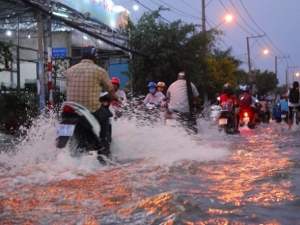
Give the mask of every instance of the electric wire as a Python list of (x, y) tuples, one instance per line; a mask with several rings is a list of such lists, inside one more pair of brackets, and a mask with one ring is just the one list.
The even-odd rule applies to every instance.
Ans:
[[(136, 2), (148, 10), (152, 12), (155, 12), (148, 7), (141, 3), (139, 2), (141, 1), (135, 0)], [(169, 23), (172, 23), (170, 21), (160, 15), (159, 15), (161, 18)]]
[[(241, 0), (239, 1), (241, 2), (243, 7), (250, 18), (253, 22), (264, 34), (268, 39), (270, 42), (273, 47), (274, 45), (274, 48), (282, 54), (284, 55), (285, 54), (281, 52), (275, 45), (270, 38), (266, 33), (266, 32), (261, 29), (253, 19), (250, 14), (247, 10), (245, 6), (241, 1)], [(230, 1), (232, 5), (235, 9), (242, 19), (252, 30), (256, 32), (244, 19), (233, 3), (232, 0), (230, 0)], [(273, 48), (270, 47), (262, 37), (262, 40), (264, 43), (268, 48), (269, 49), (275, 53), (275, 54), (279, 55), (281, 55), (277, 53), (279, 52), (274, 51)], [(228, 12), (228, 11), (224, 5), (221, 1), (222, 0), (219, 0), (220, 2), (227, 12)], [(257, 42), (262, 48), (264, 48), (260, 43), (258, 39)], [(291, 59), (290, 60), (292, 63)]]
[[(202, 19), (199, 17), (194, 16), (194, 15), (189, 14), (181, 10), (176, 8), (173, 6), (163, 1), (164, 0), (159, 0), (159, 1), (168, 6), (172, 9), (173, 9), (181, 13), (182, 13), (184, 14), (180, 14), (175, 12), (174, 13), (184, 16), (188, 18), (200, 20)], [(153, 0), (149, 0), (152, 2), (156, 4), (157, 4), (159, 3), (155, 3)]]
[[(237, 25), (247, 33), (251, 35), (253, 35), (251, 33), (244, 28), (233, 18), (233, 19)], [(223, 7), (226, 11), (226, 12), (230, 14), (226, 7), (225, 6), (222, 2), (221, 0), (219, 0), (219, 1)]]
[(268, 35), (262, 30), (254, 20), (250, 14), (241, 0), (240, 1), (242, 5), (242, 6), (248, 15), (249, 17), (252, 21), (258, 28), (259, 29), (263, 32), (264, 32), (270, 42), (273, 46), (274, 47), (278, 50), (276, 51), (278, 51), (282, 54), (285, 54), (279, 50), (270, 39)]

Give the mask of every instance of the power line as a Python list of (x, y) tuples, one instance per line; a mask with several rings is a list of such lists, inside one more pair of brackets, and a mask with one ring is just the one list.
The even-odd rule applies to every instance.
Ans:
[[(159, 1), (173, 9), (178, 10), (176, 11), (180, 12), (184, 14), (179, 14), (180, 15), (184, 15), (182, 16), (186, 15), (190, 17), (187, 18), (198, 19), (200, 20), (202, 18), (198, 17), (197, 17), (193, 15), (187, 13), (183, 11), (178, 9), (167, 3), (162, 0), (159, 0)], [(149, 0), (153, 2), (155, 1), (151, 0)], [(179, 13), (175, 13), (177, 14)]]
[[(141, 3), (139, 2), (141, 1), (135, 0), (137, 3), (141, 5), (148, 10), (152, 12), (155, 12), (152, 10), (148, 7)], [(171, 22), (160, 15), (158, 16), (161, 17), (161, 18), (169, 23), (171, 23)]]
[(274, 44), (269, 37), (265, 32), (266, 31), (264, 31), (259, 27), (250, 14), (241, 0), (240, 1), (242, 5), (242, 6), (252, 21), (262, 32), (264, 32), (268, 39), (275, 49), (277, 49), (277, 51), (284, 55), (284, 53), (279, 50)]

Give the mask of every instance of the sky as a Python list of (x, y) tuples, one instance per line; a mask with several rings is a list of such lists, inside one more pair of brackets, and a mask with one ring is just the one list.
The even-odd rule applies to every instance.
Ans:
[[(217, 28), (225, 32), (219, 47), (224, 50), (232, 46), (232, 54), (245, 63), (240, 67), (248, 73), (247, 36), (249, 41), (251, 68), (263, 71), (267, 70), (275, 72), (275, 59), (277, 55), (277, 69), (279, 85), (286, 84), (286, 77), (288, 77), (288, 85), (291, 85), (294, 80), (300, 81), (296, 76), (296, 72), (300, 72), (300, 44), (299, 40), (300, 34), (300, 15), (299, 11), (300, 7), (300, 0), (204, 0), (206, 5), (205, 9), (206, 15), (206, 29)], [(170, 9), (170, 11), (162, 13), (162, 17), (165, 19), (166, 23), (178, 20), (179, 19), (187, 23), (202, 24), (202, 0), (141, 0), (137, 1), (133, 0), (114, 0), (115, 3), (121, 5), (131, 12), (131, 19), (135, 24), (143, 13), (152, 10), (156, 10), (160, 5)], [(230, 22), (224, 22), (225, 18), (229, 13), (234, 19)], [(137, 11), (133, 10), (135, 3), (140, 7)], [(267, 49), (269, 53), (265, 55), (263, 51)]]

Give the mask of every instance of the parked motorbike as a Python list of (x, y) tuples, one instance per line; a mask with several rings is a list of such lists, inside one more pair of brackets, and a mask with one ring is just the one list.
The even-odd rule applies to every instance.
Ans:
[[(108, 156), (108, 152), (101, 152), (101, 148), (103, 147), (101, 143), (100, 134), (101, 127), (98, 121), (89, 110), (85, 107), (75, 102), (67, 101), (62, 104), (61, 111), (61, 121), (57, 128), (57, 132), (56, 147), (60, 149), (65, 147), (69, 142), (71, 154), (74, 156), (78, 156), (80, 154), (91, 154), (95, 151), (97, 151), (97, 157), (99, 161), (103, 161), (102, 154)], [(113, 133), (114, 119), (115, 114), (114, 109), (110, 104), (108, 93), (104, 92), (105, 93), (101, 93), (100, 100), (105, 107), (111, 112), (113, 116), (109, 118), (110, 136), (111, 137)]]

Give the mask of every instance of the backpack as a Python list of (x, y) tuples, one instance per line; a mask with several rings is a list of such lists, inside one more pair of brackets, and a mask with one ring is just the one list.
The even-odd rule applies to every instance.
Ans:
[(289, 98), (289, 102), (292, 103), (296, 104), (299, 103), (299, 89), (292, 88), (291, 90), (290, 88)]

